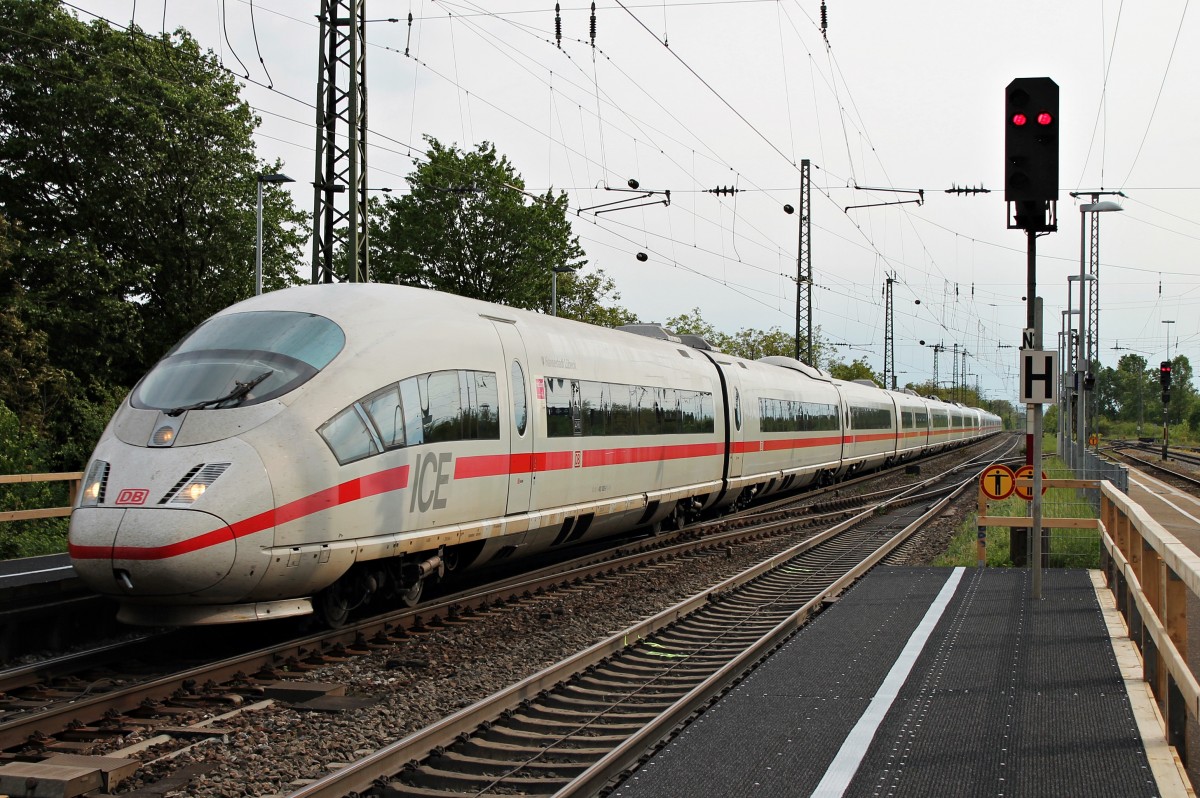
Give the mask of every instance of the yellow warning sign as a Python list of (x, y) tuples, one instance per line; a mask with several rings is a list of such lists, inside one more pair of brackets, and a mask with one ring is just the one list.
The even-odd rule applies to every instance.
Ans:
[(980, 475), (980, 488), (987, 498), (993, 500), (1002, 500), (1011, 495), (1015, 487), (1015, 475), (1011, 468), (1002, 464), (991, 464)]
[[(1014, 490), (1015, 494), (1026, 501), (1031, 501), (1033, 489), (1031, 484), (1027, 485), (1015, 485)], [(1027, 464), (1019, 468), (1015, 473), (1016, 479), (1032, 480), (1033, 476), (1033, 467)], [(1048, 478), (1044, 470), (1041, 475), (1043, 483), (1041, 493), (1044, 495), (1047, 489), (1045, 482)]]

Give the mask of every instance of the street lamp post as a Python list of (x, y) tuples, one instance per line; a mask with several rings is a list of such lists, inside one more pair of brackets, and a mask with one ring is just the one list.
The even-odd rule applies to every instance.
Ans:
[(558, 275), (561, 273), (569, 273), (575, 271), (576, 267), (564, 265), (552, 267), (552, 315), (557, 317), (557, 287)]
[(295, 182), (292, 178), (280, 173), (270, 174), (259, 173), (256, 178), (257, 188), (257, 198), (256, 221), (257, 226), (256, 241), (255, 282), (255, 295), (261, 295), (263, 286), (262, 271), (262, 256), (263, 240), (262, 217), (263, 183), (282, 183)]

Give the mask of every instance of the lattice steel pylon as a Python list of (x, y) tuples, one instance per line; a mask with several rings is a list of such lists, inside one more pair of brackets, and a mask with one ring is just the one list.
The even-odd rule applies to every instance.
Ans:
[(952, 384), (950, 396), (950, 401), (957, 401), (959, 394), (960, 375), (959, 364), (959, 344), (953, 344)]
[(893, 312), (893, 291), (892, 286), (896, 279), (890, 274), (886, 279), (885, 288), (885, 331), (884, 354), (884, 371), (885, 387), (893, 390), (897, 389), (895, 370), (894, 339)]
[[(795, 341), (796, 359), (815, 367), (812, 312), (811, 216), (810, 189), (810, 159), (802, 159), (801, 164), (801, 180), (799, 233), (797, 267), (796, 343)], [(801, 357), (800, 331), (802, 322), (807, 326), (807, 337), (805, 358)]]
[[(1094, 372), (1093, 362), (1099, 360), (1099, 292), (1100, 288), (1099, 273), (1099, 213), (1090, 213), (1090, 230), (1089, 273), (1093, 279), (1087, 281), (1088, 289), (1086, 356), (1086, 360), (1083, 367), (1086, 372)], [(1095, 419), (1098, 405), (1098, 391), (1088, 391), (1088, 420)], [(1098, 362), (1094, 368), (1098, 372)], [(1092, 202), (1099, 201), (1097, 196)]]
[[(367, 128), (365, 0), (322, 0), (320, 16), (320, 46), (316, 117), (316, 158), (314, 191), (312, 283), (329, 283), (334, 281), (365, 282), (370, 280), (368, 243), (366, 134)], [(346, 210), (338, 209), (336, 199), (346, 194)], [(340, 269), (334, 262), (336, 254), (345, 259)]]

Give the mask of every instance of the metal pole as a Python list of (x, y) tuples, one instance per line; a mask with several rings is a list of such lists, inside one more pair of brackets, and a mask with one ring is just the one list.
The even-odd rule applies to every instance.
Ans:
[(1087, 317), (1084, 302), (1085, 259), (1085, 217), (1081, 210), (1081, 242), (1079, 288), (1079, 310), (1081, 321), (1079, 335), (1076, 340), (1076, 392), (1077, 397), (1075, 413), (1076, 417), (1076, 476), (1083, 478), (1084, 455), (1086, 443), (1086, 430), (1087, 400), (1084, 379), (1087, 366), (1084, 348), (1086, 336), (1083, 320)]
[(1075, 352), (1075, 340), (1072, 303), (1073, 297), (1070, 281), (1068, 278), (1068, 308), (1066, 316), (1066, 324), (1067, 336), (1065, 340), (1064, 347), (1067, 353), (1063, 361), (1068, 365), (1065, 369), (1071, 375), (1071, 386), (1068, 390), (1064, 384), (1065, 406), (1064, 443), (1063, 451), (1065, 460), (1073, 463), (1073, 422), (1077, 407), (1072, 408), (1072, 399), (1076, 397), (1077, 389), (1075, 382), (1076, 375)]
[(257, 223), (256, 246), (255, 275), (255, 296), (262, 294), (262, 259), (263, 237), (262, 205), (263, 191), (263, 182), (260, 175), (256, 180), (257, 186), (257, 208), (256, 215)]
[[(1042, 502), (1041, 498), (1042, 482), (1041, 478), (1043, 411), (1041, 403), (1027, 405), (1028, 424), (1030, 431), (1027, 441), (1027, 459), (1032, 468), (1033, 483), (1031, 497), (1032, 549), (1031, 566), (1033, 570), (1031, 596), (1035, 599), (1042, 599)], [(1034, 348), (1039, 351), (1042, 347), (1041, 300), (1035, 296), (1036, 286), (1036, 231), (1027, 229), (1027, 326), (1034, 331)]]
[(552, 315), (556, 317), (557, 315), (557, 277), (558, 273), (557, 269), (552, 269)]

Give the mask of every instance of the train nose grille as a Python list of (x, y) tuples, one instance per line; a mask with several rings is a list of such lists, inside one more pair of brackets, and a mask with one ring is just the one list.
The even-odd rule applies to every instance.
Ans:
[(228, 468), (231, 464), (227, 462), (200, 464), (195, 466), (176, 483), (164, 496), (159, 502), (160, 505), (170, 504), (191, 504), (201, 497), (206, 491)]

